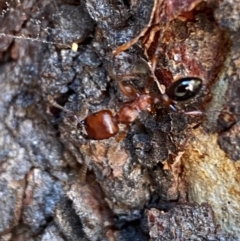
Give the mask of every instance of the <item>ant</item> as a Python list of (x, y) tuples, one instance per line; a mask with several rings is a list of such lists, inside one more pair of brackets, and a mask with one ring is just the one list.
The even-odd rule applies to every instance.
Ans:
[[(135, 99), (130, 102), (125, 103), (120, 109), (115, 116), (110, 110), (101, 110), (92, 114), (91, 114), (81, 121), (75, 116), (79, 123), (83, 124), (85, 128), (88, 138), (95, 140), (100, 140), (107, 139), (116, 135), (119, 131), (119, 124), (124, 124), (128, 126), (132, 124), (139, 116), (140, 112), (143, 111), (153, 112), (154, 106), (159, 103), (164, 103), (162, 104), (170, 108), (174, 111), (178, 111), (175, 105), (175, 101), (185, 101), (190, 99), (196, 96), (200, 90), (202, 86), (202, 79), (195, 77), (186, 77), (180, 79), (176, 81), (168, 88), (164, 94), (154, 95), (149, 93), (145, 93), (139, 94), (133, 86), (129, 85), (124, 85), (120, 84), (121, 91), (128, 97)], [(51, 104), (56, 107), (68, 112), (72, 113), (72, 112), (59, 105), (55, 102), (50, 95), (48, 98)], [(184, 112), (187, 114), (198, 114), (198, 111), (194, 112)]]

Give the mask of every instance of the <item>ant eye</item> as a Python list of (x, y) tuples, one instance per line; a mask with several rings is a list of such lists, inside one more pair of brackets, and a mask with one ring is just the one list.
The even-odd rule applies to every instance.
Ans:
[(200, 78), (194, 77), (185, 77), (187, 78), (182, 78), (173, 83), (167, 91), (167, 95), (172, 99), (178, 101), (185, 101), (196, 96), (200, 90), (202, 86), (202, 81)]

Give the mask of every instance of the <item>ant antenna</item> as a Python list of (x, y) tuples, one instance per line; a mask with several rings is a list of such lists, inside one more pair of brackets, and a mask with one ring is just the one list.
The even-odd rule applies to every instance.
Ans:
[(160, 84), (157, 78), (154, 73), (155, 69), (155, 64), (153, 67), (152, 64), (148, 61), (144, 60), (146, 59), (141, 59), (149, 66), (149, 68), (151, 72), (151, 76), (155, 82), (161, 94), (165, 94), (165, 90), (164, 86)]

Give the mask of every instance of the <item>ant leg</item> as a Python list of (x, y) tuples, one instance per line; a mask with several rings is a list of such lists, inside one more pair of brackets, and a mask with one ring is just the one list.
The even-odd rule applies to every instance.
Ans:
[(112, 52), (113, 56), (115, 56), (122, 52), (123, 52), (128, 49), (136, 43), (137, 43), (138, 39), (139, 41), (139, 36), (126, 43), (121, 45), (122, 46), (117, 47), (117, 49), (116, 49)]
[(80, 120), (77, 115), (74, 115), (74, 117), (77, 121), (78, 123), (82, 125), (83, 124), (83, 120)]
[(178, 112), (179, 111), (177, 107), (173, 104), (170, 104), (169, 106), (174, 112)]
[(154, 62), (153, 64), (155, 66), (152, 66), (152, 64), (150, 62), (147, 62), (147, 63), (149, 66), (151, 73), (151, 75), (157, 85), (158, 88), (161, 94), (165, 94), (165, 90), (164, 86), (160, 84), (154, 73), (155, 71), (156, 64)]
[(118, 142), (119, 142), (125, 139), (128, 133), (128, 130), (129, 126), (125, 126), (125, 128), (120, 132), (119, 133), (116, 139), (117, 141)]
[(78, 124), (82, 125), (84, 124), (82, 120), (79, 119), (77, 115), (75, 115), (73, 111), (69, 110), (66, 108), (60, 105), (54, 100), (52, 96), (48, 95), (47, 98), (51, 105), (66, 112), (67, 113), (73, 114), (72, 115), (76, 120)]
[(118, 85), (120, 89), (124, 95), (132, 100), (136, 99), (140, 95), (136, 88), (134, 88), (134, 86), (129, 83), (124, 83), (120, 81), (118, 81)]
[(186, 115), (191, 116), (203, 116), (205, 113), (199, 110), (194, 110), (196, 111), (192, 111), (182, 112)]
[(51, 105), (53, 105), (53, 106), (62, 110), (68, 113), (73, 113), (73, 112), (62, 106), (57, 103), (52, 96), (48, 95), (47, 98)]

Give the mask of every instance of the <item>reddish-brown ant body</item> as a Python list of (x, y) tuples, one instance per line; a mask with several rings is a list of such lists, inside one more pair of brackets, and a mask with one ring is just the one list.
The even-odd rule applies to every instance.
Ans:
[[(174, 104), (175, 101), (185, 101), (196, 96), (200, 89), (201, 89), (202, 83), (201, 79), (194, 77), (187, 77), (178, 80), (174, 82), (166, 92), (165, 94), (154, 95), (145, 93), (141, 94), (137, 93), (133, 86), (126, 85), (126, 86), (121, 85), (121, 89), (125, 95), (133, 97), (134, 96), (136, 97), (133, 101), (129, 102), (122, 106), (115, 116), (110, 110), (101, 110), (92, 114), (88, 116), (81, 122), (85, 127), (88, 138), (96, 140), (100, 140), (107, 139), (116, 135), (119, 131), (119, 124), (131, 125), (138, 117), (141, 111), (145, 111), (152, 112), (152, 111), (157, 103), (161, 103), (166, 106), (169, 107), (175, 111), (177, 110)], [(50, 98), (50, 102), (55, 106), (64, 110), (68, 112), (71, 112), (62, 107), (57, 104)]]

